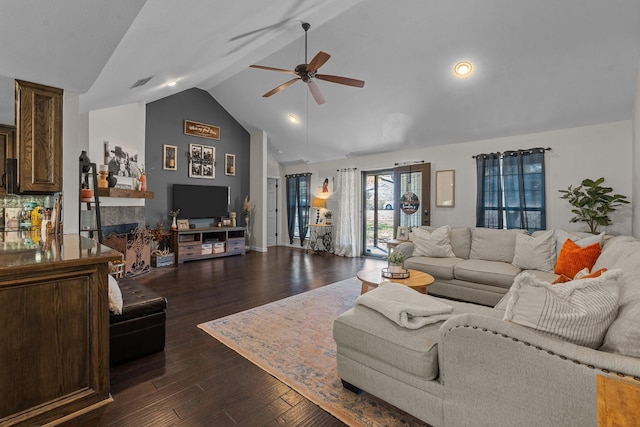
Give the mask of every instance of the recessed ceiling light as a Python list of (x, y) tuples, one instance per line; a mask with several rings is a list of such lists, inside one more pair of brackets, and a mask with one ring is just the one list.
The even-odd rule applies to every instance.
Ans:
[(297, 116), (293, 114), (289, 114), (288, 117), (289, 121), (295, 124), (299, 123), (299, 120)]
[(177, 84), (177, 80), (171, 80), (166, 83), (167, 86), (172, 87), (176, 85)]
[(471, 63), (467, 61), (463, 61), (458, 63), (454, 66), (454, 74), (459, 77), (467, 77), (472, 73), (473, 69), (473, 67)]

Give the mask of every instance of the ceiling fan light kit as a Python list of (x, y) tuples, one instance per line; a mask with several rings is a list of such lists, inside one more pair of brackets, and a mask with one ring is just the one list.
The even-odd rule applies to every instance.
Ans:
[(320, 51), (312, 58), (311, 62), (307, 62), (307, 33), (311, 24), (305, 22), (301, 25), (305, 33), (305, 63), (297, 65), (294, 70), (290, 70), (258, 65), (252, 65), (249, 67), (285, 73), (296, 75), (296, 77), (286, 82), (264, 94), (263, 97), (269, 97), (279, 92), (300, 80), (307, 84), (310, 92), (316, 103), (320, 105), (325, 103), (326, 101), (320, 89), (313, 79), (317, 79), (339, 84), (360, 88), (364, 87), (364, 81), (347, 77), (319, 74), (317, 74), (318, 69), (329, 60), (331, 56), (327, 52)]

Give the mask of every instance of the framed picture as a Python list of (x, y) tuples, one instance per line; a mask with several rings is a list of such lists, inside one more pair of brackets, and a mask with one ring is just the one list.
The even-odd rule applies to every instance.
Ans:
[(455, 170), (441, 170), (435, 172), (436, 178), (436, 207), (455, 207)]
[(105, 149), (104, 164), (108, 165), (108, 171), (113, 173), (118, 179), (119, 182), (121, 177), (135, 178), (139, 175), (138, 162), (138, 154), (137, 150), (121, 145), (114, 144), (107, 141), (105, 144)]
[(232, 223), (231, 219), (223, 219), (222, 221), (222, 225), (225, 226), (231, 226), (232, 224)]
[(163, 170), (177, 170), (177, 163), (176, 159), (177, 147), (172, 145), (168, 145), (164, 144), (163, 147)]
[(213, 179), (215, 178), (215, 149), (213, 146), (209, 146), (197, 144), (189, 144), (189, 177)]
[(407, 227), (399, 226), (397, 230), (396, 239), (399, 240), (403, 240), (408, 241), (409, 239), (409, 228)]
[(235, 165), (236, 157), (234, 154), (230, 154), (226, 153), (225, 156), (225, 175), (235, 176)]
[(189, 220), (187, 219), (181, 219), (177, 220), (177, 226), (179, 230), (188, 230), (189, 228)]

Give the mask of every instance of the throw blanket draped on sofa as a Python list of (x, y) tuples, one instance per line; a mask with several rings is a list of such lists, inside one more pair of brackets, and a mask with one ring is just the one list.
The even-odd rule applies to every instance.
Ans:
[(409, 329), (417, 329), (427, 325), (439, 322), (447, 319), (451, 317), (452, 307), (400, 284), (389, 282), (385, 282), (378, 287), (364, 294), (357, 298), (356, 304), (364, 305), (379, 312), (399, 325)]

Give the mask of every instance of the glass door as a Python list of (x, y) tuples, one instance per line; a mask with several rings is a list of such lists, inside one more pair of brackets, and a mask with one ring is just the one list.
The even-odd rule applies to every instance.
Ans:
[(363, 253), (365, 256), (386, 257), (388, 249), (385, 242), (394, 238), (394, 210), (397, 204), (395, 195), (394, 174), (393, 170), (383, 170), (385, 171), (367, 172), (363, 172), (363, 192), (364, 214), (363, 235)]
[(406, 227), (409, 231), (414, 227), (430, 225), (430, 163), (418, 163), (399, 166), (394, 169), (394, 182), (395, 186), (394, 190), (398, 200), (397, 207), (394, 211), (394, 237), (399, 227)]

